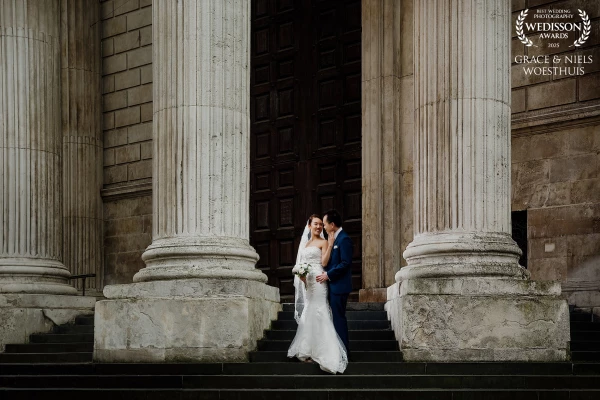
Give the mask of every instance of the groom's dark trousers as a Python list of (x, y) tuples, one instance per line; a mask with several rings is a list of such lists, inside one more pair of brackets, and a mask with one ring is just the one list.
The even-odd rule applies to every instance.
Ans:
[(352, 273), (351, 269), (353, 249), (353, 245), (350, 238), (343, 229), (338, 235), (334, 243), (329, 262), (325, 269), (329, 279), (329, 302), (332, 312), (334, 327), (346, 347), (349, 356), (350, 352), (346, 314), (346, 308), (348, 296), (352, 289)]

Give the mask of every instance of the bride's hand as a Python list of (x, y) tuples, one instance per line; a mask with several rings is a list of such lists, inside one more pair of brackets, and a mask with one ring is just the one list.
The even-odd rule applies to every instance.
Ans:
[(328, 235), (328, 245), (331, 249), (333, 247), (335, 239), (334, 236), (334, 234), (332, 233)]
[(304, 282), (305, 286), (306, 284), (306, 277), (304, 276), (299, 276), (299, 279)]

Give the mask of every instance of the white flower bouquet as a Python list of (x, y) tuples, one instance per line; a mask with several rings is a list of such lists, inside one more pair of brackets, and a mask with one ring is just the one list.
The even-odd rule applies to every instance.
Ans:
[(301, 277), (306, 277), (310, 271), (311, 267), (311, 265), (310, 264), (302, 263), (303, 264), (298, 264), (293, 267), (292, 272), (292, 273)]

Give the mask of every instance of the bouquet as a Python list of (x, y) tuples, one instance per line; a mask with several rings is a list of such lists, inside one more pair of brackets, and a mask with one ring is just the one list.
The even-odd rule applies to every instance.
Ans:
[(303, 263), (302, 264), (298, 264), (293, 267), (292, 272), (292, 273), (301, 277), (306, 277), (310, 271), (312, 265)]

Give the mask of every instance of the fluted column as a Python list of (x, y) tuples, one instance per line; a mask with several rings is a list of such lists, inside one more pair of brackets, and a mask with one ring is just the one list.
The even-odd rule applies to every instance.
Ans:
[(406, 361), (565, 361), (568, 356), (568, 304), (560, 296), (560, 284), (553, 282), (535, 282), (528, 279), (527, 271), (517, 264), (521, 252), (510, 236), (510, 81), (509, 63), (510, 27), (510, 2), (506, 0), (414, 0), (415, 45), (414, 60), (415, 83), (414, 192), (414, 238), (403, 254), (408, 264), (396, 274), (396, 283), (388, 288), (386, 309)]
[[(61, 0), (61, 38), (62, 56), (61, 71), (62, 93), (63, 217), (63, 241), (64, 263), (72, 274), (96, 274), (96, 279), (87, 279), (86, 283), (88, 294), (101, 290), (103, 271), (102, 247), (103, 243), (102, 201), (100, 193), (102, 185), (102, 150), (100, 66), (99, 4), (97, 0)], [(76, 281), (77, 288), (81, 289), (81, 281)]]
[(256, 348), (256, 343), (281, 308), (278, 289), (267, 285), (267, 276), (254, 267), (259, 256), (249, 244), (249, 82), (250, 2), (243, 0), (153, 0), (153, 17), (153, 241), (142, 256), (147, 266), (136, 274), (131, 284), (106, 286), (103, 292), (107, 299), (96, 305), (94, 360), (102, 362), (206, 362), (247, 361), (249, 352)]
[(509, 71), (510, 5), (508, 1), (464, 0), (415, 0), (415, 85), (414, 190), (414, 239), (404, 253), (408, 266), (397, 273), (396, 280), (420, 277), (471, 276), (526, 277), (526, 271), (517, 264), (521, 251), (511, 237), (510, 208), (510, 96)]
[(406, 11), (406, 2), (391, 0), (362, 0), (362, 129), (364, 133), (362, 143), (362, 274), (363, 284), (358, 296), (361, 302), (380, 302), (386, 300), (386, 287), (393, 283), (395, 273), (401, 266), (401, 254), (398, 250), (403, 228), (406, 224), (402, 217), (402, 194), (403, 184), (401, 176), (401, 159), (402, 147), (412, 140), (412, 134), (401, 126), (402, 101), (406, 99), (412, 104), (412, 98), (404, 95), (411, 90), (403, 76), (402, 65), (402, 41), (409, 42), (401, 35), (403, 24), (401, 13)]
[(242, 278), (266, 282), (266, 276), (254, 267), (259, 256), (249, 244), (248, 204), (249, 198), (249, 74), (250, 1), (203, 1), (185, 0), (176, 2), (160, 0), (153, 3), (153, 38), (154, 98), (153, 139), (154, 143), (153, 172), (153, 242), (142, 256), (148, 266), (133, 277), (136, 282), (156, 280), (190, 278)]
[(0, 174), (2, 181), (0, 215), (0, 293), (73, 294), (77, 292), (67, 282), (69, 272), (62, 263), (61, 177), (60, 168), (61, 149), (60, 86), (60, 0), (0, 0), (0, 148), (2, 152), (0, 159)]

